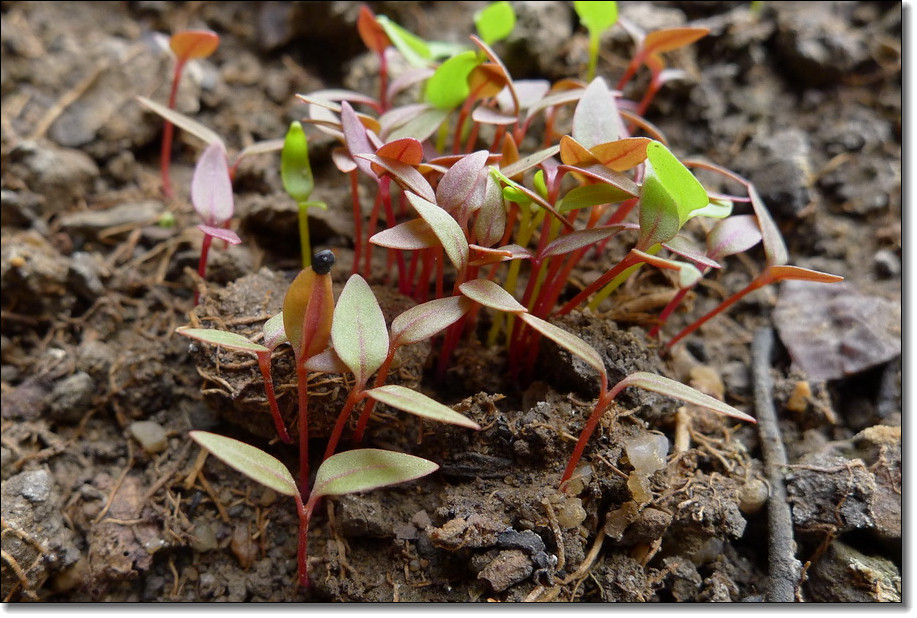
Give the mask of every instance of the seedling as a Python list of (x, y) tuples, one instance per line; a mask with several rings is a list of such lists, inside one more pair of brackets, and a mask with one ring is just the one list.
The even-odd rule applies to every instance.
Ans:
[(617, 2), (612, 2), (574, 1), (574, 8), (580, 20), (589, 32), (589, 60), (586, 81), (592, 81), (595, 76), (601, 35), (617, 22), (618, 15)]
[[(175, 55), (176, 61), (169, 98), (168, 109), (174, 110), (180, 80), (186, 63), (190, 60), (209, 57), (219, 46), (219, 36), (214, 32), (207, 30), (187, 30), (175, 34), (170, 39), (170, 48)], [(170, 175), (171, 148), (174, 128), (171, 121), (167, 118), (164, 125), (161, 154), (162, 191), (167, 198), (173, 197)]]
[[(198, 272), (202, 279), (206, 278), (207, 257), (213, 238), (219, 238), (230, 244), (238, 244), (242, 242), (237, 234), (226, 227), (234, 212), (234, 202), (231, 181), (225, 151), (221, 143), (213, 143), (203, 152), (196, 165), (191, 184), (191, 197), (194, 208), (204, 222), (197, 227), (204, 233)], [(199, 300), (199, 294), (195, 292), (195, 305)]]
[(230, 467), (280, 494), (294, 497), (299, 517), (299, 527), (297, 564), (299, 581), (303, 587), (310, 587), (307, 558), (308, 544), (308, 531), (312, 513), (319, 500), (324, 497), (358, 493), (417, 479), (436, 471), (439, 466), (432, 462), (412, 455), (376, 449), (360, 449), (338, 454), (325, 460), (318, 469), (312, 490), (306, 498), (289, 471), (281, 461), (260, 449), (234, 439), (203, 431), (191, 431), (189, 436), (208, 451)]
[(295, 360), (299, 409), (298, 427), (300, 459), (299, 482), (301, 491), (306, 492), (309, 474), (308, 435), (308, 361), (326, 349), (330, 340), (334, 301), (332, 293), (330, 272), (335, 260), (332, 252), (326, 249), (315, 256), (310, 267), (303, 269), (290, 285), (283, 302), (282, 320), (285, 334), (293, 348)]
[(302, 267), (307, 269), (311, 264), (311, 245), (309, 236), (308, 209), (313, 206), (327, 210), (327, 205), (322, 202), (309, 200), (314, 187), (314, 180), (310, 164), (308, 150), (308, 141), (300, 122), (294, 121), (291, 125), (285, 139), (281, 157), (281, 172), (284, 188), (291, 197), (298, 203), (298, 217), (302, 259)]

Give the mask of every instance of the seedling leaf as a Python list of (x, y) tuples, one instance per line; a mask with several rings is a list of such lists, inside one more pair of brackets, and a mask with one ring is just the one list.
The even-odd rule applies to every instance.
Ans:
[(314, 500), (321, 496), (334, 496), (362, 492), (412, 480), (425, 476), (437, 470), (439, 466), (432, 462), (412, 455), (377, 449), (356, 449), (333, 455), (324, 461), (317, 472), (310, 500)]
[(492, 281), (480, 278), (467, 281), (459, 286), (459, 290), (470, 299), (492, 309), (508, 313), (523, 314), (528, 310), (522, 305), (507, 291)]
[(176, 33), (170, 37), (170, 47), (174, 54), (182, 61), (186, 61), (190, 59), (197, 59), (209, 57), (216, 50), (219, 45), (220, 40), (218, 35), (214, 32), (209, 30), (187, 30)]
[(271, 349), (253, 342), (247, 338), (237, 333), (212, 329), (206, 329), (183, 327), (179, 327), (175, 331), (184, 336), (198, 340), (202, 342), (235, 350), (256, 353), (268, 353)]
[(281, 173), (283, 186), (287, 193), (299, 204), (307, 202), (314, 188), (314, 180), (309, 159), (307, 138), (300, 122), (293, 121), (285, 137), (281, 158)]
[(612, 389), (612, 393), (616, 393), (628, 386), (632, 386), (662, 394), (701, 407), (705, 408), (726, 416), (752, 423), (757, 423), (754, 418), (721, 401), (674, 380), (659, 375), (646, 372), (636, 372), (623, 379)]
[(355, 159), (368, 161), (372, 164), (371, 168), (375, 174), (377, 165), (381, 173), (389, 173), (396, 182), (407, 191), (414, 193), (429, 201), (435, 200), (435, 195), (429, 183), (415, 167), (397, 160), (373, 154), (356, 154)]
[(427, 396), (401, 385), (386, 385), (366, 391), (367, 395), (384, 404), (422, 418), (473, 429), (481, 429), (478, 424), (459, 413)]
[(515, 25), (516, 15), (510, 3), (504, 0), (491, 4), (474, 14), (474, 20), (477, 32), (482, 40), (489, 45), (506, 38), (510, 35)]
[[(284, 330), (298, 358), (308, 358), (324, 350), (327, 346), (329, 340), (334, 307), (331, 292), (331, 278), (327, 275), (318, 275), (310, 266), (300, 272), (290, 285), (284, 298), (282, 311)], [(305, 335), (309, 335), (309, 341), (304, 341)]]
[(427, 83), (426, 90), (426, 100), (438, 109), (451, 110), (463, 103), (468, 96), (470, 91), (468, 80), (469, 75), (484, 60), (472, 50), (468, 50), (450, 58), (439, 66)]
[(454, 266), (459, 272), (463, 272), (467, 265), (469, 253), (468, 242), (460, 225), (444, 210), (431, 201), (408, 191), (405, 196), (418, 213), (430, 226), (442, 245), (448, 257)]
[(433, 55), (427, 42), (400, 26), (384, 15), (376, 16), (376, 21), (383, 29), (391, 42), (411, 65), (419, 67), (428, 66)]
[(689, 170), (660, 142), (653, 141), (647, 147), (646, 175), (641, 189), (640, 208), (641, 245), (645, 247), (658, 243), (667, 241), (674, 237), (688, 219), (692, 211), (702, 208), (709, 203), (706, 191)]
[(361, 7), (359, 16), (357, 22), (357, 27), (359, 35), (366, 47), (379, 54), (383, 53), (391, 43), (385, 31), (377, 21), (371, 9), (364, 5)]
[(191, 185), (191, 198), (195, 209), (206, 224), (215, 227), (219, 227), (233, 216), (234, 206), (232, 188), (225, 148), (221, 142), (214, 142), (209, 145), (201, 155), (195, 167)]
[(707, 35), (711, 31), (707, 28), (697, 27), (682, 27), (653, 31), (647, 34), (643, 42), (643, 48), (648, 55), (663, 53), (687, 46)]
[(729, 217), (718, 222), (709, 233), (707, 237), (707, 255), (713, 259), (720, 259), (726, 256), (738, 254), (748, 250), (761, 241), (762, 235), (753, 215), (738, 215)]
[(625, 136), (626, 132), (617, 109), (616, 98), (603, 78), (597, 77), (589, 84), (576, 107), (573, 118), (571, 136), (586, 148), (591, 148), (596, 145), (618, 140)]
[(190, 431), (189, 436), (196, 442), (228, 466), (269, 488), (283, 495), (295, 496), (299, 493), (294, 478), (282, 462), (262, 450), (240, 441), (216, 434), (204, 431)]
[(617, 23), (618, 11), (616, 2), (600, 2), (575, 0), (573, 4), (578, 17), (580, 21), (587, 29), (590, 33), (595, 33), (600, 34)]
[(370, 238), (370, 242), (378, 246), (402, 250), (418, 250), (437, 246), (441, 243), (427, 222), (421, 218), (417, 218), (393, 226), (377, 233)]
[(467, 155), (458, 160), (443, 176), (438, 183), (435, 198), (438, 205), (449, 213), (457, 213), (461, 211), (474, 191), (479, 182), (484, 181), (479, 172), (484, 169), (490, 153), (484, 149)]
[(237, 233), (232, 230), (220, 227), (215, 227), (201, 224), (196, 227), (205, 234), (217, 238), (231, 244), (239, 244), (242, 242)]
[(386, 358), (389, 346), (389, 339), (384, 316), (371, 289), (364, 279), (358, 275), (352, 275), (348, 280), (338, 299), (331, 329), (331, 338), (335, 352), (355, 375), (358, 384), (365, 384), (373, 373), (382, 365)]
[(206, 144), (223, 143), (222, 138), (209, 128), (183, 114), (142, 96), (139, 96), (135, 99), (142, 105), (176, 126), (199, 138)]
[(527, 324), (542, 334), (580, 358), (599, 372), (603, 379), (603, 384), (607, 377), (606, 370), (601, 357), (593, 347), (578, 337), (548, 322), (525, 312), (520, 318)]
[(282, 311), (266, 321), (262, 328), (264, 339), (264, 345), (271, 350), (288, 341), (284, 329)]
[(583, 208), (588, 208), (596, 205), (616, 203), (634, 196), (613, 185), (605, 183), (594, 184), (575, 187), (566, 193), (558, 206), (558, 212), (564, 213)]
[(565, 254), (589, 246), (606, 239), (630, 225), (613, 225), (574, 231), (562, 235), (545, 246), (540, 256), (543, 259)]
[(471, 308), (471, 302), (463, 296), (452, 296), (444, 298), (432, 300), (413, 307), (398, 315), (392, 322), (390, 329), (393, 345), (401, 346), (429, 339), (458, 321)]

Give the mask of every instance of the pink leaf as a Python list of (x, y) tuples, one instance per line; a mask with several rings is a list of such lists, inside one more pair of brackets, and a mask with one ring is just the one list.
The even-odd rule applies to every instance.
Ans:
[(201, 155), (195, 167), (191, 185), (191, 198), (195, 209), (207, 225), (217, 227), (221, 225), (232, 217), (234, 210), (232, 187), (226, 153), (225, 149), (221, 143), (211, 143)]
[(197, 227), (205, 234), (219, 239), (231, 244), (240, 244), (241, 240), (237, 233), (232, 230), (220, 227), (216, 227), (205, 225), (198, 225)]

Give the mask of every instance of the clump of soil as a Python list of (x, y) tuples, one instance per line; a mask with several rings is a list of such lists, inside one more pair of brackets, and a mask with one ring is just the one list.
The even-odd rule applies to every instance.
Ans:
[[(0, 375), (2, 379), (2, 598), (9, 601), (716, 601), (769, 600), (767, 468), (756, 429), (652, 394), (626, 391), (600, 423), (571, 482), (561, 491), (559, 479), (597, 395), (595, 375), (574, 357), (544, 341), (533, 376), (510, 380), (506, 350), (471, 337), (459, 345), (444, 379), (437, 379), (438, 346), (404, 350), (393, 380), (419, 389), (480, 423), (481, 431), (439, 426), (378, 406), (366, 443), (415, 454), (440, 463), (437, 474), (401, 486), (325, 501), (316, 512), (309, 544), (311, 590), (296, 584), (297, 520), (294, 504), (200, 453), (186, 433), (201, 428), (246, 440), (293, 465), (297, 453), (276, 441), (255, 360), (195, 343), (174, 333), (178, 326), (226, 327), (256, 339), (297, 271), (296, 207), (282, 189), (277, 154), (246, 158), (234, 180), (242, 245), (213, 249), (206, 284), (195, 276), (201, 238), (186, 192), (200, 144), (180, 131), (173, 164), (174, 201), (159, 194), (158, 159), (162, 122), (135, 103), (136, 95), (166, 101), (172, 65), (157, 33), (207, 26), (222, 35), (217, 53), (188, 67), (177, 106), (223, 136), (232, 154), (259, 140), (279, 138), (301, 114), (293, 95), (328, 87), (371, 91), (375, 60), (356, 35), (357, 3), (85, 3), (75, 12), (65, 3), (2, 4), (2, 207)], [(789, 464), (785, 478), (797, 559), (804, 569), (793, 594), (810, 601), (901, 601), (901, 368), (901, 6), (893, 3), (767, 3), (756, 13), (745, 3), (636, 3), (621, 5), (621, 14), (646, 30), (690, 24), (710, 28), (710, 36), (666, 59), (686, 76), (665, 86), (647, 113), (679, 155), (704, 157), (753, 179), (786, 239), (792, 263), (845, 276), (846, 296), (779, 285), (757, 291), (670, 351), (645, 334), (672, 289), (668, 279), (647, 268), (595, 312), (575, 312), (556, 324), (578, 334), (600, 352), (613, 381), (637, 370), (669, 375), (754, 414), (750, 345), (754, 329), (775, 324), (787, 347), (766, 360)], [(576, 76), (587, 63), (588, 37), (576, 24), (569, 2), (517, 3), (518, 29), (498, 50), (515, 78)], [(317, 195), (330, 209), (310, 209), (313, 245), (335, 251), (339, 286), (354, 262), (349, 183), (331, 163), (332, 138), (317, 136), (310, 144)], [(474, 3), (372, 3), (375, 10), (429, 39), (463, 40), (473, 29)], [(756, 249), (707, 279), (672, 317), (660, 342), (752, 280), (765, 262)], [(349, 385), (345, 376), (316, 374), (314, 428), (317, 443)], [(288, 426), (297, 425), (291, 352), (278, 350), (272, 368)], [(618, 27), (604, 39), (598, 71), (616, 79), (633, 50), (630, 38)], [(409, 306), (390, 290), (381, 250), (371, 282), (389, 320)], [(567, 293), (598, 276), (613, 256), (579, 264)], [(787, 316), (832, 315), (811, 341)], [(840, 350), (841, 362), (819, 362), (822, 348)]]

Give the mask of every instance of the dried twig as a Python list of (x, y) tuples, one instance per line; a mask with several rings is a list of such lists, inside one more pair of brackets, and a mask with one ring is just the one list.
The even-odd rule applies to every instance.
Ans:
[(770, 580), (766, 597), (768, 602), (793, 602), (801, 574), (801, 566), (795, 555), (796, 544), (794, 540), (792, 519), (786, 492), (784, 471), (788, 463), (773, 404), (772, 385), (770, 373), (770, 359), (774, 335), (770, 327), (756, 331), (752, 346), (755, 403), (766, 477), (771, 487), (771, 495), (768, 501), (769, 570)]

